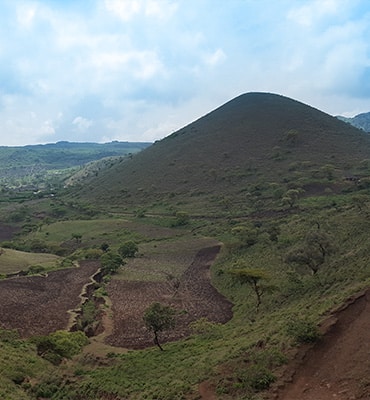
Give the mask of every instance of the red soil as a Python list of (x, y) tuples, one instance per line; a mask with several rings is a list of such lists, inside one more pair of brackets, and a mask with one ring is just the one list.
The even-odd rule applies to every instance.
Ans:
[(274, 398), (281, 400), (370, 400), (370, 289), (351, 299), (342, 307), (333, 313), (332, 317), (321, 327), (325, 333), (322, 340), (311, 348), (301, 350), (295, 361), (287, 371), (286, 380), (291, 381), (279, 392), (275, 393)]

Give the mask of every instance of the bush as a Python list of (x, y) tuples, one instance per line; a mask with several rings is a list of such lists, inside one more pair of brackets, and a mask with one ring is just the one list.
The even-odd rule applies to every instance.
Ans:
[(187, 225), (190, 221), (190, 217), (188, 213), (187, 212), (179, 211), (175, 213), (175, 220), (172, 225), (174, 227), (178, 226), (182, 226)]
[(321, 335), (318, 328), (316, 324), (306, 319), (302, 319), (296, 318), (298, 319), (292, 319), (288, 322), (287, 329), (287, 334), (292, 338), (298, 343), (313, 343), (320, 339)]
[(44, 267), (41, 265), (33, 265), (29, 267), (27, 273), (29, 275), (39, 274), (45, 271), (45, 267)]
[(127, 241), (129, 242), (126, 242), (119, 247), (118, 252), (122, 258), (131, 258), (135, 257), (135, 256), (138, 251), (138, 246), (135, 242), (131, 241)]
[(84, 333), (80, 331), (75, 332), (57, 331), (47, 336), (40, 336), (33, 339), (36, 345), (38, 355), (39, 355), (57, 366), (61, 362), (63, 358), (70, 358), (80, 352), (83, 346), (88, 345), (88, 340)]
[(109, 275), (115, 273), (116, 273), (120, 266), (124, 263), (120, 255), (119, 254), (108, 251), (108, 252), (103, 254), (100, 259), (102, 267), (102, 271), (103, 275)]
[(270, 384), (274, 382), (276, 379), (275, 377), (269, 369), (265, 367), (262, 367), (256, 364), (257, 365), (253, 365), (248, 369), (246, 382), (250, 388), (256, 391), (261, 391), (269, 388)]

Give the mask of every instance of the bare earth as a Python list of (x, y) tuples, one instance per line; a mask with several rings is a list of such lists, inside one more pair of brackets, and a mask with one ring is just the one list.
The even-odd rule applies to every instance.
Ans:
[(162, 337), (162, 341), (173, 341), (185, 337), (189, 334), (188, 323), (204, 317), (213, 322), (225, 323), (232, 318), (232, 304), (215, 289), (210, 283), (209, 268), (219, 252), (219, 246), (213, 246), (199, 251), (196, 255), (194, 260), (181, 277), (179, 289), (175, 291), (167, 282), (148, 282), (112, 280), (108, 287), (108, 292), (113, 304), (114, 331), (106, 340), (107, 344), (129, 348), (141, 348), (153, 345), (152, 337), (146, 330), (143, 320), (144, 310), (155, 301), (172, 306), (179, 311), (176, 321), (176, 328), (167, 335)]
[(50, 273), (47, 277), (38, 276), (14, 278), (0, 281), (0, 328), (7, 329), (17, 329), (22, 337), (29, 337), (35, 335), (41, 335), (48, 334), (56, 330), (67, 328), (70, 316), (69, 311), (79, 307), (81, 300), (79, 297), (85, 284), (89, 283), (90, 277), (96, 273), (100, 266), (99, 262), (81, 262), (81, 267), (55, 271)]
[(287, 373), (286, 380), (293, 380), (273, 397), (280, 400), (370, 400), (370, 289), (351, 299), (342, 307), (335, 312), (322, 328), (326, 333), (321, 341), (310, 349), (304, 354), (298, 354), (296, 363), (291, 365)]

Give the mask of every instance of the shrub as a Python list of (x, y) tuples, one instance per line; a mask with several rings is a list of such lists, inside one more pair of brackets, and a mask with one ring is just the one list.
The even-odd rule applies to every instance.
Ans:
[(84, 333), (80, 331), (75, 332), (57, 331), (47, 336), (38, 336), (33, 339), (36, 345), (38, 355), (39, 355), (57, 366), (61, 362), (63, 358), (70, 358), (80, 352), (83, 346), (88, 345), (88, 340)]
[(27, 273), (29, 275), (40, 274), (40, 273), (45, 271), (45, 267), (44, 267), (41, 265), (33, 265), (29, 267)]
[(108, 251), (108, 252), (103, 254), (100, 259), (101, 260), (102, 270), (103, 275), (109, 275), (115, 273), (116, 273), (119, 268), (123, 263), (123, 261), (120, 255), (119, 254)]
[(172, 226), (176, 227), (177, 226), (183, 226), (188, 224), (190, 220), (190, 217), (188, 213), (187, 212), (179, 211), (175, 213), (175, 220), (172, 225)]
[(295, 318), (297, 319), (292, 319), (288, 322), (287, 329), (287, 334), (292, 338), (298, 343), (313, 343), (317, 341), (321, 336), (318, 328), (316, 324), (311, 321), (305, 319)]
[(135, 256), (138, 251), (138, 245), (133, 241), (128, 241), (124, 243), (119, 247), (118, 252), (122, 258), (131, 258), (135, 257)]

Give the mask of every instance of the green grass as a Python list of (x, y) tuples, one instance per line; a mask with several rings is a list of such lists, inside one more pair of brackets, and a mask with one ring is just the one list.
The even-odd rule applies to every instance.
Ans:
[(30, 266), (37, 265), (43, 266), (46, 270), (57, 266), (60, 259), (61, 258), (52, 254), (32, 253), (28, 253), (20, 251), (4, 248), (3, 252), (0, 256), (0, 274), (4, 274), (13, 273), (23, 270), (27, 270)]
[(28, 400), (31, 398), (28, 391), (32, 384), (42, 378), (43, 374), (49, 372), (54, 368), (50, 364), (36, 355), (35, 347), (26, 341), (17, 339), (17, 335), (9, 332), (0, 331), (0, 397), (9, 400)]

